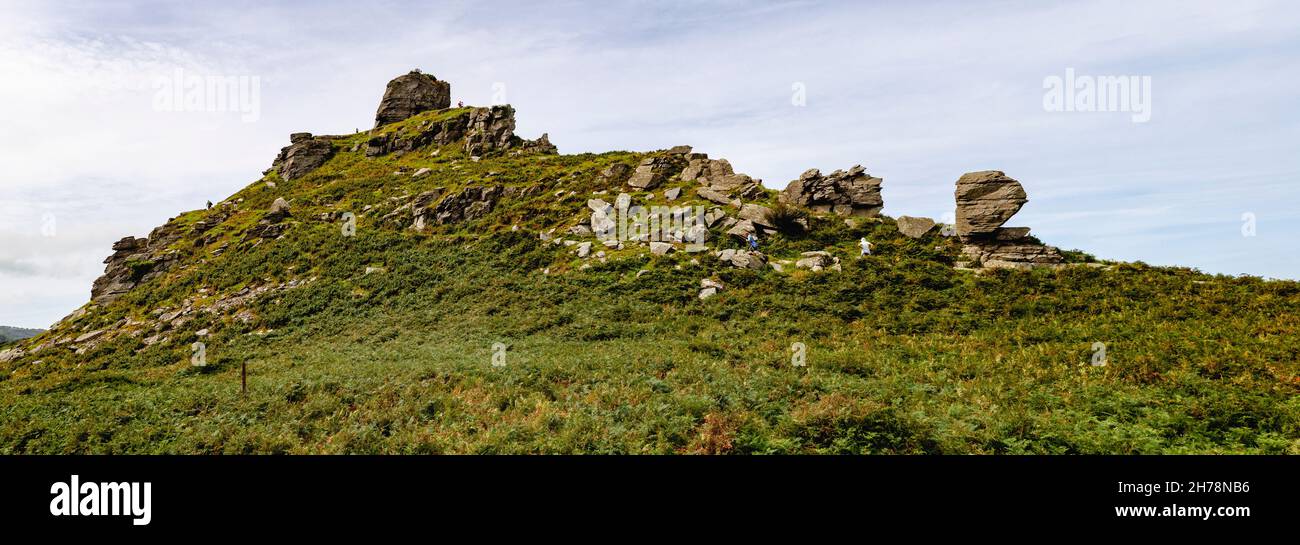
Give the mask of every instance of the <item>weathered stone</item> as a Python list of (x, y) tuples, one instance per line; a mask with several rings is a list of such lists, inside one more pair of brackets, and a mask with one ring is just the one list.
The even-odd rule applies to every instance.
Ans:
[(522, 145), (522, 140), (514, 136), (515, 123), (513, 106), (505, 105), (500, 105), (487, 108), (476, 108), (471, 111), (465, 134), (464, 151), (473, 156), (481, 156), (494, 151), (505, 150), (517, 145)]
[(735, 204), (734, 200), (726, 194), (706, 187), (697, 189), (696, 192), (697, 196), (714, 203), (726, 205)]
[(673, 201), (680, 197), (681, 191), (681, 187), (665, 190), (664, 195), (665, 199), (669, 201)]
[(999, 171), (981, 171), (968, 173), (960, 177), (956, 184), (956, 220), (955, 224), (957, 235), (964, 240), (974, 235), (993, 233), (1015, 214), (1028, 200), (1022, 184)]
[(732, 250), (729, 247), (728, 250), (719, 251), (718, 260), (733, 267), (740, 269), (754, 269), (754, 271), (762, 271), (763, 267), (767, 267), (767, 256), (761, 252), (745, 250)]
[(424, 111), (449, 108), (450, 104), (450, 83), (441, 81), (431, 75), (414, 71), (391, 80), (388, 84), (376, 114), (376, 127), (406, 119)]
[(290, 210), (289, 203), (283, 197), (279, 197), (272, 203), (269, 212), (262, 218), (272, 223), (277, 223), (285, 219), (290, 216)]
[(291, 144), (281, 149), (273, 163), (272, 168), (277, 170), (281, 178), (286, 181), (297, 179), (318, 168), (330, 159), (335, 151), (331, 139), (326, 137), (314, 137), (309, 133), (294, 133), (291, 137)]
[(601, 171), (601, 176), (611, 183), (621, 183), (632, 173), (633, 168), (623, 163), (613, 163)]
[(667, 242), (651, 241), (649, 247), (652, 254), (657, 255), (665, 255), (673, 250), (673, 245)]
[(753, 204), (744, 204), (741, 208), (737, 215), (740, 219), (749, 221), (756, 225), (769, 228), (775, 228), (775, 225), (771, 222), (769, 218), (772, 211), (769, 207)]
[(753, 234), (757, 235), (757, 231), (752, 221), (748, 220), (740, 220), (733, 225), (726, 233), (728, 235), (743, 239), (747, 239), (749, 234)]
[(627, 181), (627, 185), (637, 190), (652, 190), (676, 172), (680, 171), (682, 165), (680, 156), (657, 156), (644, 158)]
[(801, 253), (801, 258), (794, 264), (799, 268), (806, 268), (815, 271), (820, 271), (826, 268), (831, 268), (839, 264), (839, 259), (824, 251), (812, 251)]
[(903, 234), (911, 238), (920, 238), (937, 224), (933, 219), (921, 217), (901, 216), (896, 219), (898, 230)]
[(587, 257), (590, 253), (592, 242), (583, 242), (578, 244), (576, 252), (578, 257), (583, 258)]
[(447, 197), (437, 204), (432, 212), (434, 220), (437, 224), (446, 224), (477, 219), (486, 215), (492, 211), (502, 193), (502, 186), (470, 186), (458, 193)]
[(864, 168), (858, 165), (847, 171), (838, 170), (828, 176), (824, 176), (816, 169), (811, 169), (803, 173), (800, 178), (790, 182), (778, 197), (785, 203), (806, 207), (816, 212), (832, 212), (840, 215), (870, 217), (877, 216), (883, 207), (883, 201), (880, 191), (883, 180), (866, 174)]

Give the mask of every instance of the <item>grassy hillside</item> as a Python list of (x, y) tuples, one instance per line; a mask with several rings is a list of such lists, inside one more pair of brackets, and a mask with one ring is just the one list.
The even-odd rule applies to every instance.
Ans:
[[(595, 155), (504, 154), (473, 160), (453, 145), (367, 159), (363, 134), (335, 140), (336, 154), (322, 168), (289, 183), (272, 172), (216, 207), (175, 217), (177, 266), (107, 305), (92, 307), (22, 345), (30, 353), (0, 365), (0, 453), (1300, 453), (1300, 284), (1133, 264), (987, 272), (954, 269), (959, 244), (933, 231), (919, 240), (901, 236), (890, 218), (848, 224), (836, 217), (812, 217), (807, 232), (773, 235), (761, 248), (772, 260), (793, 259), (802, 251), (827, 250), (842, 258), (842, 271), (748, 270), (721, 264), (708, 253), (655, 256), (635, 244), (598, 258), (578, 259), (571, 248), (537, 236), (553, 228), (558, 238), (593, 240), (566, 234), (594, 196), (611, 201), (619, 191), (599, 174), (614, 162), (634, 166), (645, 154), (618, 152)], [(483, 218), (415, 231), (385, 217), (412, 197), (441, 186), (447, 195), (477, 184), (514, 188)], [(290, 201), (293, 219), (278, 240), (248, 235), (278, 196)], [(261, 295), (236, 308), (195, 312), (179, 323), (160, 323), (172, 308), (214, 309), (246, 289)], [(697, 298), (702, 278), (717, 279), (727, 287), (712, 299)], [(448, 114), (434, 112), (385, 128), (397, 132)], [(876, 243), (875, 255), (859, 260), (854, 242), (864, 235)], [(715, 227), (708, 244), (723, 249), (741, 247)], [(356, 236), (343, 236), (339, 216), (357, 213)], [(203, 342), (206, 367), (191, 366), (195, 341)], [(1093, 365), (1095, 343), (1105, 343), (1106, 366)], [(806, 366), (791, 363), (795, 343), (806, 348)], [(248, 393), (240, 395), (240, 369), (247, 368)], [(689, 188), (675, 204), (696, 204)], [(105, 330), (92, 342), (74, 338)]]

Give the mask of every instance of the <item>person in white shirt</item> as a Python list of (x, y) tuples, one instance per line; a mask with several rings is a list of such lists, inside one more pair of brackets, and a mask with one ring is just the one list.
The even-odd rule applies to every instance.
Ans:
[(863, 236), (860, 241), (861, 253), (862, 256), (866, 256), (871, 254), (871, 248), (872, 244)]

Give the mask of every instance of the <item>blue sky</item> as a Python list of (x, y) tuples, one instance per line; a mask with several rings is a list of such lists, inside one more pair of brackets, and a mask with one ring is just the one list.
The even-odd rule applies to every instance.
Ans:
[[(342, 133), (369, 127), (385, 82), (415, 66), (452, 82), (454, 99), (486, 105), (500, 89), (518, 111), (518, 133), (529, 138), (547, 131), (563, 153), (693, 145), (778, 189), (813, 166), (827, 171), (859, 164), (884, 180), (885, 214), (941, 217), (952, 210), (953, 183), (965, 171), (1000, 169), (1024, 183), (1031, 201), (1008, 225), (1024, 225), (1049, 244), (1088, 251), (1102, 258), (1194, 267), (1209, 272), (1300, 279), (1300, 100), (1300, 4), (1282, 1), (884, 2), (540, 3), (264, 2), (0, 2), (0, 306), (0, 324), (44, 328), (84, 303), (113, 241), (126, 235), (142, 236), (179, 212), (221, 199), (258, 178), (291, 132)], [(1065, 75), (1068, 68), (1083, 76), (1150, 76), (1151, 119), (1137, 124), (1127, 112), (1053, 112), (1044, 110), (1044, 78)], [(230, 112), (156, 111), (153, 82), (178, 68), (191, 75), (259, 77), (260, 117), (251, 123)], [(1255, 217), (1255, 236), (1242, 236), (1244, 214)], [(804, 105), (791, 103), (797, 85), (804, 90)]]

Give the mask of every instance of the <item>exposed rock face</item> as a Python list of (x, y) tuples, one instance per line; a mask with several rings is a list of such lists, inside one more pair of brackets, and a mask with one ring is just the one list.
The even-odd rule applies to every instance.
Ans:
[(167, 247), (177, 240), (181, 234), (174, 224), (170, 223), (154, 229), (147, 238), (123, 237), (112, 246), (114, 253), (104, 261), (106, 265), (105, 273), (92, 284), (91, 297), (92, 303), (103, 304), (113, 301), (138, 285), (161, 275), (174, 266), (178, 259), (178, 255), (175, 250), (167, 250)]
[(760, 180), (754, 179), (747, 175), (735, 173), (729, 162), (723, 159), (712, 160), (702, 153), (683, 154), (688, 159), (681, 173), (681, 179), (688, 181), (696, 181), (701, 185), (696, 194), (714, 203), (736, 205), (735, 198), (750, 199), (761, 197), (764, 193)]
[(981, 265), (985, 268), (1028, 268), (1057, 265), (1063, 261), (1063, 257), (1056, 248), (1044, 245), (1027, 236), (1027, 228), (1011, 228), (1009, 229), (1000, 229), (987, 239), (974, 239), (962, 247), (962, 254), (972, 261)]
[(681, 170), (682, 166), (679, 156), (674, 155), (670, 156), (657, 156), (644, 158), (627, 181), (628, 186), (638, 190), (651, 190), (658, 186), (673, 174)]
[(857, 165), (847, 171), (838, 170), (827, 176), (823, 176), (818, 169), (811, 169), (803, 173), (800, 178), (789, 183), (780, 196), (783, 202), (808, 208), (816, 212), (832, 212), (842, 216), (875, 217), (884, 206), (880, 191), (883, 180), (866, 174), (863, 166)]
[(445, 146), (463, 140), (463, 150), (472, 156), (480, 156), (499, 151), (514, 150), (519, 153), (555, 154), (557, 150), (546, 135), (532, 141), (525, 140), (513, 134), (515, 128), (514, 109), (507, 105), (484, 108), (473, 108), (455, 117), (438, 122), (423, 122), (414, 135), (397, 132), (375, 135), (367, 142), (365, 154), (368, 158), (396, 152), (408, 152), (427, 146)]
[(963, 243), (962, 254), (973, 262), (987, 268), (1028, 268), (1054, 265), (1063, 262), (1063, 257), (1056, 248), (1044, 245), (1029, 236), (1029, 227), (1002, 227), (1028, 200), (1022, 184), (999, 171), (982, 171), (963, 174), (956, 183), (956, 232)]
[(333, 155), (335, 150), (329, 137), (314, 137), (309, 133), (295, 133), (290, 136), (291, 144), (282, 149), (274, 161), (272, 168), (277, 169), (282, 179), (289, 181), (299, 178), (324, 164)]
[(513, 132), (515, 128), (514, 109), (508, 105), (485, 108), (476, 108), (470, 113), (465, 132), (465, 152), (473, 156), (477, 155), (481, 156), (496, 150), (504, 150), (516, 145), (522, 144), (522, 140), (514, 136)]
[(963, 240), (973, 235), (983, 235), (993, 233), (1016, 213), (1028, 200), (1025, 191), (1019, 182), (1007, 176), (1002, 171), (981, 171), (963, 174), (956, 183), (956, 232)]
[(386, 124), (403, 120), (424, 111), (449, 108), (450, 104), (450, 83), (438, 80), (434, 76), (413, 71), (391, 80), (388, 84), (376, 114), (376, 128)]
[(457, 194), (449, 196), (438, 203), (432, 212), (434, 220), (437, 224), (453, 223), (481, 218), (493, 210), (497, 201), (502, 194), (502, 186), (474, 186), (466, 188)]
[(896, 219), (898, 230), (903, 234), (911, 238), (920, 238), (937, 224), (933, 219), (921, 217), (901, 216)]

